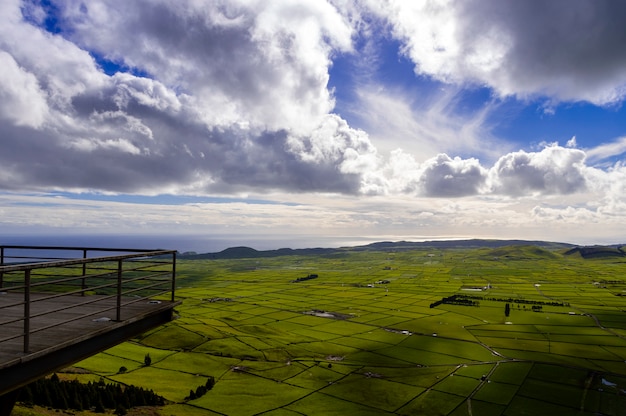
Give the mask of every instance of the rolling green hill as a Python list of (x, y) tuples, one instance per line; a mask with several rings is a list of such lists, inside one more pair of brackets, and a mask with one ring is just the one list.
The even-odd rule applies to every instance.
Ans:
[(623, 250), (621, 245), (619, 246), (597, 246), (579, 247), (575, 247), (565, 252), (566, 255), (579, 255), (583, 258), (588, 259), (594, 258), (615, 257), (626, 257), (626, 252)]
[(493, 240), (471, 239), (469, 240), (442, 240), (418, 242), (402, 241), (394, 242), (390, 241), (378, 242), (360, 246), (336, 248), (313, 248), (299, 249), (283, 248), (275, 250), (267, 250), (261, 251), (248, 247), (231, 247), (219, 252), (198, 254), (181, 254), (178, 258), (190, 260), (213, 259), (264, 258), (286, 256), (306, 256), (327, 255), (352, 252), (387, 251), (403, 251), (421, 249), (440, 249), (498, 248), (509, 246), (533, 246), (547, 250), (569, 250), (575, 248), (573, 244), (539, 241), (513, 240)]

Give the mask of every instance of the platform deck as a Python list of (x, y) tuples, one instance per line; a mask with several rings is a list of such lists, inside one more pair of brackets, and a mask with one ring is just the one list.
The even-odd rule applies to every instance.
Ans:
[[(50, 295), (32, 294), (30, 314), (35, 317), (30, 320), (30, 335), (28, 352), (24, 352), (24, 318), (23, 294), (2, 292), (0, 289), (0, 368), (0, 379), (11, 373), (20, 373), (20, 368), (27, 365), (36, 366), (36, 362), (47, 362), (48, 356), (59, 362), (49, 364), (51, 368), (70, 364), (85, 357), (87, 353), (95, 353), (111, 346), (118, 342), (137, 336), (142, 332), (171, 320), (173, 308), (180, 302), (160, 301), (152, 301), (148, 299), (122, 298), (122, 303), (134, 302), (121, 307), (121, 321), (116, 321), (116, 311), (117, 301), (115, 297), (106, 299), (102, 296), (66, 296), (41, 301), (37, 300)], [(92, 304), (83, 304), (98, 298), (103, 298)], [(14, 339), (1, 341), (14, 335)], [(68, 308), (57, 312), (51, 312), (62, 308)], [(15, 319), (21, 320), (11, 323), (6, 323)]]

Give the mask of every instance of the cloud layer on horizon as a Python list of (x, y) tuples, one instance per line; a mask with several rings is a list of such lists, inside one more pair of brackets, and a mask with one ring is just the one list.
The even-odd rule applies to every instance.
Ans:
[[(385, 154), (365, 130), (355, 127), (335, 112), (335, 92), (327, 86), (335, 56), (356, 54), (354, 38), (385, 30), (402, 44), (402, 52), (415, 66), (415, 74), (455, 85), (478, 85), (490, 88), (494, 95), (525, 100), (536, 96), (548, 103), (584, 101), (599, 105), (618, 105), (626, 93), (626, 51), (622, 49), (626, 8), (613, 1), (556, 1), (545, 7), (536, 2), (482, 1), (411, 2), (366, 0), (349, 2), (311, 0), (305, 1), (101, 1), (57, 0), (44, 7), (36, 1), (6, 0), (0, 6), (0, 135), (4, 143), (0, 158), (0, 189), (7, 191), (56, 191), (140, 194), (225, 195), (269, 190), (302, 193), (312, 192), (376, 196), (403, 195), (434, 198), (489, 196), (516, 198), (594, 193), (598, 205), (614, 207), (622, 201), (614, 184), (626, 174), (621, 163), (602, 168), (588, 164), (589, 158), (602, 159), (624, 149), (620, 142), (593, 150), (549, 144), (540, 149), (508, 152), (496, 157), (490, 166), (479, 160), (486, 152), (465, 158), (453, 153), (456, 146), (452, 138), (441, 151), (434, 144), (423, 153), (398, 149)], [(480, 136), (471, 148), (480, 153)], [(536, 7), (543, 11), (537, 19)]]

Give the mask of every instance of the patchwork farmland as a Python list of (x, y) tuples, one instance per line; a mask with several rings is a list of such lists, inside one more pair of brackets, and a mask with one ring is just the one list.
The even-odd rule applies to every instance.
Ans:
[[(586, 259), (576, 252), (566, 256), (562, 251), (526, 246), (513, 246), (504, 248), (391, 250), (366, 252), (348, 251), (321, 255), (215, 260), (180, 260), (178, 267), (177, 298), (183, 301), (175, 321), (82, 362), (58, 376), (85, 382), (99, 380), (149, 388), (167, 400), (166, 405), (152, 410), (161, 415), (325, 415), (336, 414), (383, 415), (517, 415), (540, 414), (579, 415), (622, 415), (626, 406), (626, 259), (615, 256)], [(193, 393), (210, 378), (215, 378), (211, 389), (200, 395)], [(14, 412), (25, 415), (33, 410), (21, 405)], [(149, 366), (145, 363), (146, 354), (152, 358)]]

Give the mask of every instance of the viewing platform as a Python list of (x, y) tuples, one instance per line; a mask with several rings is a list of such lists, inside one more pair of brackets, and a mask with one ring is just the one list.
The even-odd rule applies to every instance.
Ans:
[(176, 266), (176, 251), (72, 247), (0, 246), (0, 415), (9, 415), (19, 388), (37, 379), (141, 334), (146, 331), (172, 320), (174, 307), (180, 303), (175, 300)]

